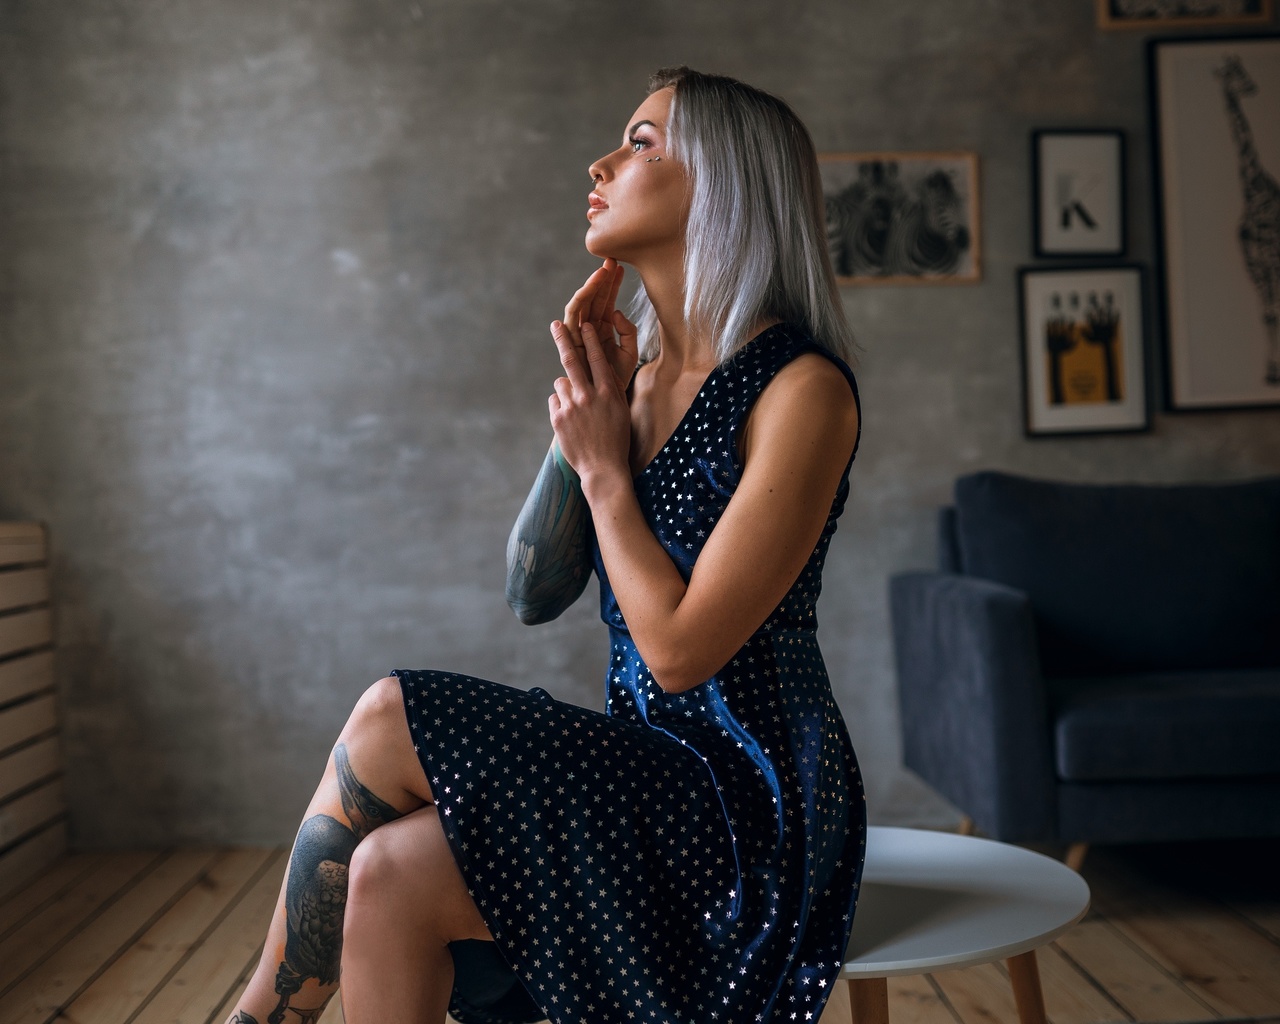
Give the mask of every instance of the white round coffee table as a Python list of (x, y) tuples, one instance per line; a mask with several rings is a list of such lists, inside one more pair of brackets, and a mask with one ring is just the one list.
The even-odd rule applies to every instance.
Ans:
[(1034, 951), (1078, 922), (1089, 908), (1089, 888), (1079, 874), (1051, 858), (1012, 845), (969, 836), (897, 827), (868, 828), (866, 858), (858, 905), (841, 977), (848, 981), (854, 1024), (888, 1024), (887, 977), (963, 968), (1000, 959), (1006, 959), (1021, 1024), (1045, 1024), (1045, 1013)]

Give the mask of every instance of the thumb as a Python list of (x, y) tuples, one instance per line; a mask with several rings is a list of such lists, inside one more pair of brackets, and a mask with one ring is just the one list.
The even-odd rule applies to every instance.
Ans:
[(638, 329), (621, 311), (614, 309), (613, 314), (613, 325), (618, 334), (618, 347), (627, 354), (633, 365), (638, 361)]

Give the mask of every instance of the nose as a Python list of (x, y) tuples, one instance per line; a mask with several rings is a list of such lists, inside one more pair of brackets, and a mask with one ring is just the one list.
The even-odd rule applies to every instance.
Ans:
[(615, 154), (611, 154), (593, 161), (588, 170), (589, 175), (593, 184), (604, 181), (611, 176), (611, 159)]

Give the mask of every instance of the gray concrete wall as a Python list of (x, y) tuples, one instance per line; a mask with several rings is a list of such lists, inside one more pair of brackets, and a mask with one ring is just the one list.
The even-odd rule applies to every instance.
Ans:
[(791, 99), (824, 150), (968, 148), (982, 156), (986, 279), (976, 287), (848, 290), (847, 307), (864, 345), (865, 444), (854, 473), (853, 500), (830, 556), (821, 632), (837, 693), (865, 766), (874, 822), (943, 823), (956, 814), (900, 768), (885, 592), (888, 573), (933, 562), (933, 511), (958, 473), (989, 466), (1086, 481), (1227, 479), (1280, 470), (1280, 414), (1158, 415), (1148, 435), (1030, 442), (1021, 436), (1015, 267), (1029, 259), (1028, 131), (1050, 125), (1119, 125), (1130, 133), (1131, 254), (1150, 266), (1152, 254), (1142, 36), (1096, 33), (1089, 0), (811, 0), (793, 3), (650, 0), (642, 4), (460, 0), (0, 0), (0, 517), (47, 520), (55, 554), (61, 692), (75, 841), (87, 845), (288, 839), (350, 705), (366, 684), (395, 666), (449, 666), (599, 707), (605, 638), (590, 595), (560, 623), (530, 631), (516, 622), (501, 600), (504, 538), (549, 437), (544, 400), (558, 367), (545, 327), (593, 264), (581, 247), (588, 161), (614, 145), (652, 67), (677, 61), (738, 75)]

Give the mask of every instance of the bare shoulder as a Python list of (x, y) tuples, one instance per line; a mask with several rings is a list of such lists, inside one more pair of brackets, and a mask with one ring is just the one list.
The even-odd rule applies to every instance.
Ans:
[(797, 357), (781, 369), (761, 393), (747, 420), (742, 439), (742, 450), (747, 456), (758, 442), (768, 439), (790, 448), (810, 442), (821, 444), (823, 448), (851, 452), (859, 431), (858, 405), (846, 376), (831, 360), (816, 352), (808, 352)]

